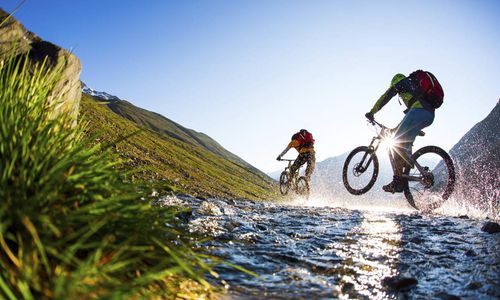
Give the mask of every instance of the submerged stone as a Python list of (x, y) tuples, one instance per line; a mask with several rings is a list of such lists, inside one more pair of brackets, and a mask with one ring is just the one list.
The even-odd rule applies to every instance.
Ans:
[(500, 232), (500, 226), (498, 223), (492, 222), (488, 221), (490, 222), (486, 222), (482, 227), (481, 230), (490, 234), (492, 234)]
[(418, 284), (418, 280), (415, 278), (409, 277), (405, 277), (396, 276), (392, 277), (387, 277), (382, 280), (382, 284), (393, 290), (398, 291), (410, 289)]
[(440, 292), (438, 293), (437, 293), (433, 296), (437, 299), (448, 300), (458, 300), (461, 298), (455, 295), (449, 294), (445, 292)]

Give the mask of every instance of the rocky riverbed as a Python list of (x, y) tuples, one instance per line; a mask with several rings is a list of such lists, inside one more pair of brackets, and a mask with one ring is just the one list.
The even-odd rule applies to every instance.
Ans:
[(215, 270), (221, 277), (213, 282), (227, 286), (227, 299), (420, 299), (500, 299), (500, 233), (490, 234), (480, 230), (485, 220), (466, 217), (431, 214), (424, 215), (411, 210), (371, 209), (352, 209), (329, 206), (309, 206), (307, 201), (295, 204), (209, 199), (198, 199), (186, 196), (164, 197), (161, 201), (167, 205), (179, 205), (192, 207), (192, 213), (185, 217), (186, 225), (191, 232), (211, 238), (202, 244), (209, 252), (260, 275), (255, 277), (225, 265), (218, 266)]

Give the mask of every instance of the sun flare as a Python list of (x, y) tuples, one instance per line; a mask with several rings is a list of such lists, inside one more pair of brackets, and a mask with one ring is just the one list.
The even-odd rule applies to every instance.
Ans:
[(396, 145), (396, 141), (394, 137), (392, 136), (388, 136), (382, 140), (381, 145), (382, 147), (388, 150), (394, 150)]

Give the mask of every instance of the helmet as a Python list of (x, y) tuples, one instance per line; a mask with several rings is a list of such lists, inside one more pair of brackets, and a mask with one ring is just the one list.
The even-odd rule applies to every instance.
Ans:
[(302, 135), (308, 132), (307, 131), (306, 129), (302, 129), (298, 132), (300, 132), (301, 135), (302, 133)]
[(393, 86), (399, 82), (400, 81), (406, 78), (406, 76), (400, 73), (396, 74), (392, 79), (391, 82), (391, 86)]

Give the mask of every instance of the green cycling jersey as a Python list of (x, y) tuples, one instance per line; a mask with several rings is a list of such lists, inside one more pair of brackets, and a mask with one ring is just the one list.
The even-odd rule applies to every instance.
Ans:
[(379, 98), (373, 107), (370, 111), (370, 113), (374, 114), (380, 110), (384, 106), (398, 93), (407, 108), (407, 109), (414, 108), (424, 108), (424, 106), (420, 100), (414, 101), (412, 100), (416, 94), (416, 92), (411, 83), (409, 78), (402, 74), (396, 74), (393, 78), (390, 86), (386, 92)]

